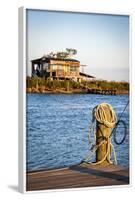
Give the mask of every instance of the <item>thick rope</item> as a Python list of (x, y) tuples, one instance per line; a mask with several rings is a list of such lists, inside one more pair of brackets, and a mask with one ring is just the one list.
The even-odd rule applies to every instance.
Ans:
[[(105, 103), (101, 103), (103, 104), (99, 104), (96, 108), (95, 106), (94, 111), (95, 109), (94, 114), (96, 119), (99, 123), (103, 124), (107, 127), (110, 128), (114, 128), (115, 124), (116, 126), (117, 121), (117, 117), (115, 112), (113, 108), (110, 104)], [(107, 110), (109, 110), (110, 111), (111, 119), (110, 121), (107, 120), (106, 111)]]
[[(104, 125), (108, 128), (114, 128), (116, 126), (117, 122), (117, 118), (116, 114), (111, 105), (106, 103), (103, 103), (97, 106), (93, 109), (93, 116), (92, 123), (89, 130), (89, 143), (90, 141), (90, 133), (93, 132), (96, 139), (96, 132), (94, 130), (94, 123), (95, 119), (100, 123)], [(110, 159), (111, 155), (109, 157), (109, 159), (107, 158), (109, 154), (111, 154), (111, 149), (114, 155), (114, 162), (116, 165), (117, 163), (116, 153), (113, 144), (111, 142), (111, 135), (106, 136), (102, 135), (106, 138), (102, 140), (98, 145), (94, 145), (94, 147), (92, 147), (93, 152), (84, 159), (85, 162), (88, 162), (92, 156), (97, 150), (99, 147), (105, 143), (107, 145), (107, 149), (106, 153), (102, 159), (103, 160), (93, 163), (90, 164), (95, 165), (101, 164), (107, 159), (108, 163), (111, 164), (113, 163)], [(106, 114), (106, 110), (109, 110), (110, 112), (111, 117), (110, 118), (110, 122), (107, 118)]]
[[(107, 144), (107, 151), (105, 155), (102, 160), (101, 160), (97, 162), (91, 164), (93, 165), (98, 165), (103, 163), (107, 157), (109, 153), (110, 147), (109, 142), (107, 141), (104, 142)], [(110, 161), (110, 160), (107, 161), (111, 164), (112, 164)]]
[(114, 146), (110, 141), (102, 140), (99, 144), (94, 146), (93, 148), (93, 152), (84, 159), (83, 161), (88, 162), (89, 162), (89, 161), (92, 156), (97, 150), (99, 147), (105, 143), (107, 144), (107, 151), (105, 155), (102, 160), (99, 161), (94, 163), (90, 163), (93, 165), (98, 165), (103, 163), (107, 157), (110, 152), (110, 146), (112, 149), (112, 151), (114, 155), (114, 162), (113, 162), (109, 159), (110, 160), (107, 159), (109, 164), (111, 164), (115, 163), (117, 166), (117, 158)]

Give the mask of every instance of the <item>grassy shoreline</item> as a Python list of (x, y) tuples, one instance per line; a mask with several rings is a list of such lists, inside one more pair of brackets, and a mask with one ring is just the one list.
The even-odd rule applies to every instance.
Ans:
[[(27, 88), (26, 91), (26, 93), (31, 93), (35, 94), (33, 93), (39, 94), (37, 93), (44, 94), (91, 94), (85, 90), (80, 90), (82, 89), (78, 90), (68, 90), (70, 91), (63, 90), (51, 90), (47, 89), (49, 90), (44, 90), (33, 88)], [(129, 94), (129, 91), (127, 90), (121, 90), (123, 91), (119, 90), (120, 91), (117, 90), (116, 94)]]
[(68, 94), (84, 94), (91, 93), (87, 90), (91, 89), (100, 90), (98, 91), (107, 90), (115, 90), (116, 92), (116, 94), (129, 94), (129, 83), (127, 82), (105, 81), (107, 80), (94, 80), (88, 81), (76, 82), (72, 80), (59, 80), (55, 79), (55, 80), (40, 78), (27, 77), (26, 82), (26, 92), (29, 93), (42, 93), (46, 94), (50, 93), (55, 94), (61, 93)]

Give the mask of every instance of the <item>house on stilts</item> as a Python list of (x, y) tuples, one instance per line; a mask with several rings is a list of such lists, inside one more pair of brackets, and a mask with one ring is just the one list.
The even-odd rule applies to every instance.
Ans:
[(32, 65), (32, 76), (35, 77), (42, 77), (46, 78), (50, 77), (52, 80), (56, 79), (63, 80), (67, 79), (68, 80), (72, 80), (76, 81), (81, 82), (82, 79), (89, 79), (89, 80), (94, 78), (96, 77), (81, 72), (80, 69), (81, 66), (79, 61), (75, 59), (69, 58), (59, 58), (55, 57), (43, 56), (43, 57), (31, 61)]

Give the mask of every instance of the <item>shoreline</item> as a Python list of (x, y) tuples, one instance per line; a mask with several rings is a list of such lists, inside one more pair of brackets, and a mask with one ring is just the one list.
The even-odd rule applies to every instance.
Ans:
[[(41, 88), (37, 89), (38, 88), (26, 88), (26, 93), (28, 94), (32, 94), (30, 93), (35, 94), (93, 94), (95, 93), (91, 93), (86, 90), (80, 89), (73, 89), (68, 91), (63, 89), (53, 89), (55, 90), (51, 89), (46, 89), (42, 90)], [(111, 94), (113, 95), (116, 95), (125, 94), (129, 95), (129, 91), (127, 90), (117, 90), (115, 94)], [(99, 94), (102, 95), (108, 95), (106, 94)], [(110, 93), (109, 95), (111, 95)]]

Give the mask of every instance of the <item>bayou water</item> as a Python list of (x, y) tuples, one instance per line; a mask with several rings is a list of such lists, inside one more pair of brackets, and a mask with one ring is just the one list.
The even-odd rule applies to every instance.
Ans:
[[(82, 160), (89, 154), (90, 150), (90, 146), (88, 138), (89, 126), (92, 116), (92, 109), (98, 104), (103, 102), (110, 103), (114, 108), (118, 116), (125, 122), (127, 135), (125, 140), (122, 145), (116, 145), (112, 136), (112, 142), (115, 148), (117, 156), (118, 164), (122, 166), (129, 166), (129, 106), (128, 106), (121, 117), (121, 114), (125, 107), (128, 101), (129, 97), (128, 95), (104, 95), (82, 94), (27, 94), (27, 132), (26, 143), (27, 151), (26, 149), (27, 170), (37, 170), (42, 169), (55, 168), (74, 165), (78, 163)], [(122, 124), (117, 127), (117, 138), (119, 141), (121, 140), (125, 130)], [(94, 161), (95, 157), (93, 155), (91, 161)], [(93, 134), (91, 139), (93, 142)]]

